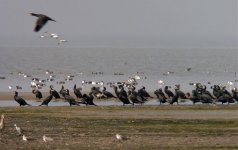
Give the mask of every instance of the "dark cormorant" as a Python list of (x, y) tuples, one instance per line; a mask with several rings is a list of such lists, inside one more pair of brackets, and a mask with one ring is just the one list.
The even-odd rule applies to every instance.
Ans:
[(175, 94), (172, 98), (171, 102), (169, 103), (172, 104), (175, 102), (177, 102), (178, 105), (178, 103), (179, 95), (177, 94)]
[(148, 92), (146, 91), (144, 85), (142, 88), (138, 90), (138, 94), (143, 97), (146, 98), (152, 98), (154, 97), (150, 96)]
[(103, 87), (102, 95), (103, 93), (106, 97), (107, 98), (118, 98), (116, 97), (111, 93), (107, 91), (106, 92), (106, 87)]
[(36, 98), (40, 100), (43, 96), (42, 97), (42, 93), (38, 90), (34, 89), (33, 88), (32, 93), (35, 94)]
[(68, 91), (67, 90), (69, 89), (64, 89), (64, 88), (63, 84), (59, 93), (64, 97), (67, 95), (69, 95)]
[(50, 95), (44, 99), (42, 103), (40, 103), (42, 104), (38, 106), (40, 106), (44, 105), (48, 106), (48, 104), (53, 98), (52, 92), (50, 90)]
[(214, 85), (213, 88), (213, 95), (218, 99), (215, 101), (222, 102), (222, 104), (227, 102), (229, 103), (233, 103), (236, 101), (234, 101), (232, 96), (225, 88), (224, 86), (221, 90), (221, 87), (218, 85)]
[(83, 97), (81, 91), (82, 89), (80, 88), (76, 88), (76, 84), (75, 84), (73, 89), (74, 91), (75, 96), (78, 98), (82, 98)]
[(22, 98), (18, 96), (18, 92), (16, 90), (15, 93), (14, 98), (17, 103), (21, 106), (26, 106), (24, 105), (32, 106), (30, 105)]
[(183, 99), (187, 99), (187, 98), (184, 92), (180, 90), (180, 86), (176, 86), (175, 88), (175, 92), (179, 97), (179, 98)]
[(94, 98), (92, 94), (92, 92), (90, 92), (89, 95), (85, 94), (83, 94), (82, 98), (83, 96), (83, 103), (87, 105), (92, 105), (96, 106), (96, 104), (94, 104), (93, 100)]
[(54, 91), (52, 84), (50, 87), (50, 91), (54, 98), (56, 99), (60, 99), (61, 98), (59, 94), (55, 89)]
[(94, 97), (98, 98), (99, 99), (106, 98), (106, 96), (100, 91), (100, 87), (93, 87), (92, 86), (91, 91)]
[(157, 97), (160, 102), (160, 104), (163, 103), (165, 103), (167, 98), (166, 97), (162, 90), (162, 88), (159, 88), (159, 89), (154, 92), (154, 93)]
[(67, 92), (64, 97), (66, 101), (71, 105), (69, 106), (75, 105), (79, 106), (80, 104), (80, 102), (76, 101), (73, 97), (69, 95), (69, 91), (67, 88), (66, 91)]
[(122, 93), (118, 91), (118, 90), (117, 86), (113, 86), (114, 90), (115, 93), (118, 98), (123, 104), (123, 106), (126, 104), (131, 104), (127, 96), (127, 93), (125, 92), (126, 93), (122, 92)]
[(164, 91), (167, 95), (169, 99), (170, 98), (174, 97), (174, 95), (168, 88), (170, 87), (166, 86), (165, 86)]
[(34, 30), (36, 32), (40, 31), (40, 30), (48, 21), (48, 20), (56, 22), (56, 21), (49, 17), (45, 15), (41, 14), (30, 13), (30, 15), (38, 17), (37, 22), (36, 20), (36, 24)]
[(128, 95), (129, 93), (129, 98), (132, 102), (134, 106), (135, 103), (140, 104), (142, 105), (144, 102), (141, 96), (140, 97), (136, 91), (135, 92), (135, 87), (133, 87), (130, 91), (129, 89)]
[(238, 92), (237, 88), (233, 88), (235, 89), (232, 89), (232, 93), (233, 99), (237, 101), (238, 103)]

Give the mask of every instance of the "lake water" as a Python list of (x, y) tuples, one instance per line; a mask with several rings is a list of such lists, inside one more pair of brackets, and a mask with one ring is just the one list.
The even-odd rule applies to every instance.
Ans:
[[(227, 86), (228, 81), (234, 81), (238, 79), (236, 73), (238, 71), (237, 54), (237, 49), (170, 49), (148, 48), (80, 48), (67, 46), (37, 47), (24, 46), (20, 47), (14, 46), (0, 46), (0, 77), (6, 77), (6, 79), (0, 79), (0, 91), (14, 91), (16, 85), (22, 86), (22, 91), (31, 91), (30, 84), (33, 77), (44, 79), (50, 78), (46, 71), (48, 70), (52, 71), (55, 76), (54, 81), (46, 82), (46, 86), (41, 91), (49, 91), (49, 85), (53, 85), (56, 90), (60, 89), (61, 85), (56, 83), (64, 80), (65, 82), (64, 86), (72, 90), (75, 83), (80, 87), (83, 80), (100, 82), (101, 80), (105, 83), (111, 82), (124, 81), (138, 74), (142, 78), (138, 82), (137, 89), (144, 85), (148, 91), (152, 91), (164, 85), (158, 84), (158, 80), (162, 80), (165, 85), (171, 85), (172, 87), (176, 84), (181, 84), (181, 90), (190, 91), (195, 87), (189, 85), (190, 82), (195, 83), (199, 82), (209, 86), (208, 81), (210, 85), (217, 84), (222, 84)], [(67, 75), (73, 75), (75, 76), (72, 81), (66, 81)], [(82, 88), (84, 93), (93, 85), (86, 85)], [(19, 72), (29, 75), (30, 77), (24, 78), (23, 75), (19, 75)], [(13, 86), (13, 89), (9, 90), (8, 86)], [(113, 75), (116, 73), (124, 74), (122, 75)], [(191, 70), (187, 72), (187, 68), (191, 68)]]

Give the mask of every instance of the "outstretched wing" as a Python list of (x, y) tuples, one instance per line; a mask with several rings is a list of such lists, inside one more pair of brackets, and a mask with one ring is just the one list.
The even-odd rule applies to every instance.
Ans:
[(36, 22), (36, 25), (34, 31), (36, 32), (40, 31), (41, 28), (46, 24), (48, 20), (44, 17), (39, 17)]

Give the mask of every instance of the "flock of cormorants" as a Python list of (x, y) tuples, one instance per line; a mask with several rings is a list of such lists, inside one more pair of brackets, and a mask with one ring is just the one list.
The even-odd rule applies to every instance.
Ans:
[[(126, 105), (142, 104), (146, 103), (150, 99), (155, 99), (155, 97), (151, 96), (146, 90), (144, 86), (136, 91), (136, 86), (123, 84), (117, 85), (109, 85), (113, 88), (115, 95), (108, 91), (107, 90), (105, 85), (101, 91), (100, 87), (93, 86), (88, 94), (82, 94), (82, 87), (77, 88), (75, 83), (73, 90), (75, 97), (70, 95), (69, 89), (65, 89), (63, 85), (58, 93), (53, 87), (54, 86), (50, 86), (49, 95), (45, 97), (40, 106), (44, 105), (48, 106), (49, 102), (54, 98), (59, 99), (63, 98), (66, 102), (68, 102), (70, 106), (74, 105), (78, 105), (78, 106), (82, 104), (87, 105), (92, 105), (97, 106), (94, 102), (94, 98), (99, 99), (107, 99), (112, 98), (120, 100), (122, 102), (123, 106)], [(184, 99), (192, 100), (193, 104), (200, 103), (209, 103), (213, 104), (218, 103), (233, 103), (238, 102), (238, 92), (237, 88), (233, 88), (230, 93), (225, 86), (214, 85), (211, 87), (212, 93), (207, 90), (206, 86), (196, 82), (195, 87), (191, 92), (184, 93), (180, 88), (180, 85), (175, 85), (173, 93), (170, 86), (165, 86), (164, 89), (160, 88), (154, 91), (154, 94), (158, 100), (160, 104), (168, 103), (170, 104), (179, 103), (179, 99)], [(20, 106), (29, 105), (24, 99), (18, 96), (18, 92), (15, 91), (14, 99)], [(43, 98), (42, 94), (39, 90), (33, 89), (32, 92), (38, 100)], [(127, 90), (124, 89), (127, 88)]]

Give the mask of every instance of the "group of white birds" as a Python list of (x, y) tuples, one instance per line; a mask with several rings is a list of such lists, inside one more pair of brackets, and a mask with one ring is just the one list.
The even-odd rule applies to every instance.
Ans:
[[(30, 139), (26, 137), (27, 136), (23, 134), (23, 130), (19, 127), (18, 128), (17, 124), (14, 124), (15, 129), (18, 135), (18, 136), (22, 136), (22, 140), (26, 142)], [(5, 116), (4, 114), (1, 115), (0, 126), (0, 130), (3, 130), (5, 126), (4, 120)], [(54, 141), (54, 139), (50, 137), (48, 137), (45, 135), (43, 135), (42, 140), (45, 142), (49, 142)], [(115, 136), (118, 141), (126, 140), (128, 138), (126, 137), (125, 137), (117, 133)]]
[(45, 31), (41, 36), (40, 34), (40, 38), (41, 38), (55, 39), (56, 40), (58, 45), (60, 45), (60, 44), (68, 42), (67, 40), (60, 38), (60, 36), (56, 33), (50, 33), (47, 31)]
[[(29, 140), (26, 136), (26, 135), (23, 134), (23, 130), (15, 124), (14, 125), (15, 129), (18, 135), (18, 136), (22, 136), (22, 140), (26, 142)], [(3, 130), (5, 126), (4, 120), (5, 116), (4, 114), (1, 115), (0, 126), (0, 130)], [(44, 134), (42, 138), (42, 139), (44, 142), (48, 142), (53, 141), (53, 138), (45, 136)]]
[[(23, 130), (15, 124), (14, 125), (15, 129), (20, 137), (21, 136), (22, 136), (22, 140), (26, 142), (28, 141), (28, 138), (23, 134)], [(44, 142), (48, 142), (53, 141), (53, 138), (49, 137), (46, 137), (44, 134), (42, 138), (42, 139)]]

